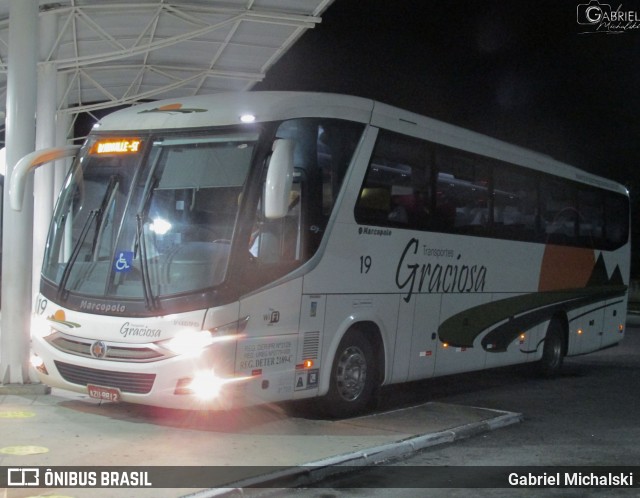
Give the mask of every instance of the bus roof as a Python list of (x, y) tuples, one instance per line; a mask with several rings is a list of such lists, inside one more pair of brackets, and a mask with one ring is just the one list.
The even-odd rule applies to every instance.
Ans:
[(101, 120), (100, 130), (116, 130), (120, 131), (195, 128), (241, 124), (241, 116), (250, 115), (255, 117), (256, 122), (274, 121), (299, 117), (319, 117), (347, 119), (364, 123), (369, 123), (374, 102), (367, 99), (337, 94), (302, 92), (232, 92), (173, 99), (142, 104), (134, 106), (109, 114)]
[(318, 117), (344, 119), (372, 125), (522, 166), (628, 195), (628, 191), (624, 186), (607, 179), (591, 174), (545, 155), (421, 115), (368, 99), (340, 94), (304, 92), (271, 92), (237, 92), (187, 97), (141, 104), (117, 111), (102, 118), (99, 129), (103, 131), (118, 131), (122, 132), (173, 129), (201, 128), (241, 124), (243, 116), (252, 115), (256, 122), (263, 122), (305, 117)]

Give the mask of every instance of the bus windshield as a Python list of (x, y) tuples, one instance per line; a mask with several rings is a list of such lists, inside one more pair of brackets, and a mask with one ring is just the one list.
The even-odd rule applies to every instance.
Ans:
[(71, 292), (97, 298), (144, 299), (151, 308), (155, 299), (216, 286), (224, 280), (229, 260), (230, 246), (242, 190), (248, 174), (258, 133), (246, 132), (226, 132), (218, 134), (203, 134), (129, 137), (100, 135), (89, 139), (66, 182), (53, 218), (43, 266), (43, 277), (57, 286), (59, 295)]

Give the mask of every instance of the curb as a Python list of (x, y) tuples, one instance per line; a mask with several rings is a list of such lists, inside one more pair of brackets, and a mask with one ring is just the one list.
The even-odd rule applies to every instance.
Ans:
[(51, 388), (44, 384), (36, 383), (31, 384), (0, 384), (0, 395), (41, 395), (50, 394)]
[(182, 498), (208, 498), (244, 496), (244, 488), (278, 488), (307, 486), (332, 476), (355, 471), (362, 467), (377, 465), (390, 460), (406, 458), (426, 448), (442, 444), (451, 443), (523, 421), (524, 417), (519, 413), (497, 410), (489, 410), (496, 413), (496, 417), (480, 422), (469, 423), (455, 428), (433, 433), (414, 436), (403, 440), (320, 460), (246, 479), (231, 483), (226, 488), (214, 488), (187, 495)]

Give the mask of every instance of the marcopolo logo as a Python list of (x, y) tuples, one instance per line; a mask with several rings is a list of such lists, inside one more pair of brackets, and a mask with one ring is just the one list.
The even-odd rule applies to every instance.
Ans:
[(640, 15), (637, 11), (629, 10), (624, 10), (621, 3), (614, 11), (610, 4), (602, 3), (597, 0), (592, 0), (588, 3), (580, 4), (577, 5), (577, 22), (583, 30), (580, 34), (591, 33), (622, 33), (627, 31), (640, 29)]

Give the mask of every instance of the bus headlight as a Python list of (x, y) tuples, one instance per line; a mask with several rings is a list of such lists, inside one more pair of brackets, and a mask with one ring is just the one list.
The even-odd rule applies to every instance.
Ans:
[(31, 364), (36, 370), (45, 375), (48, 375), (48, 372), (42, 358), (35, 354), (31, 354), (33, 355), (30, 358), (30, 362)]
[(183, 355), (197, 356), (207, 347), (218, 342), (224, 342), (237, 340), (247, 324), (249, 317), (208, 330), (196, 330), (190, 329), (179, 332), (175, 337), (158, 343), (163, 347), (176, 354)]
[(195, 373), (193, 378), (183, 379), (180, 380), (176, 389), (176, 394), (192, 394), (203, 400), (210, 400), (216, 398), (220, 393), (221, 389), (225, 382), (223, 378), (218, 377), (213, 370), (202, 370)]
[(194, 356), (199, 355), (203, 349), (209, 346), (214, 342), (211, 335), (208, 331), (186, 330), (181, 332), (180, 332), (174, 337), (166, 341), (162, 341), (162, 346), (167, 349), (176, 354)]
[(211, 400), (220, 396), (222, 390), (225, 385), (251, 380), (252, 377), (224, 377), (218, 376), (213, 368), (209, 369), (195, 371), (192, 377), (183, 378), (178, 380), (174, 394), (179, 395), (193, 395), (204, 401)]

